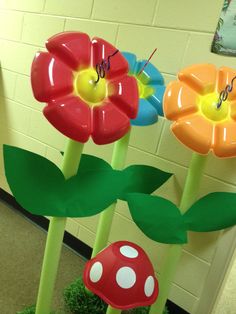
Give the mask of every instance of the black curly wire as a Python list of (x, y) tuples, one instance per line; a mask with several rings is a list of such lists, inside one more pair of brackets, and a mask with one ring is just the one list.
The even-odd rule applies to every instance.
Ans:
[(235, 81), (236, 77), (235, 75), (231, 81), (231, 83), (226, 85), (225, 89), (222, 91), (221, 92), (219, 96), (219, 99), (217, 103), (217, 108), (218, 110), (221, 106), (223, 101), (227, 100), (229, 92), (231, 92), (233, 89), (234, 79)]
[(95, 83), (99, 83), (98, 82), (100, 78), (104, 78), (106, 74), (107, 70), (108, 72), (110, 68), (110, 61), (111, 57), (112, 57), (120, 51), (118, 50), (115, 51), (115, 52), (107, 57), (107, 62), (106, 60), (102, 60), (102, 62), (97, 64), (96, 65), (96, 71), (98, 76), (96, 81), (95, 82)]

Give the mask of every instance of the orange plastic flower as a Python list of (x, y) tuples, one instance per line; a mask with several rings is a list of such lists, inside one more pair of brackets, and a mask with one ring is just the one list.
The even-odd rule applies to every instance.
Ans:
[(232, 80), (236, 74), (236, 71), (227, 67), (222, 67), (218, 70), (213, 64), (202, 64), (191, 66), (181, 71), (178, 75), (178, 80), (173, 82), (168, 85), (164, 96), (164, 113), (167, 118), (175, 121), (172, 125), (172, 130), (176, 137), (185, 145), (194, 151), (201, 154), (207, 154), (211, 149), (217, 157), (236, 157), (236, 83), (226, 99), (218, 109), (219, 97), (221, 91), (225, 90), (226, 86), (231, 84)]

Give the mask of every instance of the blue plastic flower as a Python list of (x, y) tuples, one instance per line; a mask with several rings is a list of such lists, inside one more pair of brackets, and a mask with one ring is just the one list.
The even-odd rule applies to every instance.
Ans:
[(137, 117), (131, 121), (131, 125), (144, 126), (154, 124), (158, 119), (158, 115), (163, 116), (162, 102), (163, 96), (165, 89), (163, 76), (161, 74), (151, 63), (148, 63), (144, 70), (138, 75), (140, 71), (143, 67), (147, 60), (137, 61), (136, 55), (131, 53), (126, 52), (122, 52), (123, 56), (125, 57), (129, 64), (129, 74), (135, 77), (137, 80), (139, 91), (139, 109)]

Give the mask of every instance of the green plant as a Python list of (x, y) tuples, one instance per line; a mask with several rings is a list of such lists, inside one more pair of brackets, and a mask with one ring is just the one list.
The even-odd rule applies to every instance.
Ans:
[[(106, 314), (107, 304), (104, 302), (97, 296), (91, 293), (86, 290), (82, 278), (80, 277), (73, 282), (67, 287), (65, 288), (64, 293), (65, 309), (67, 313), (76, 314)], [(149, 307), (139, 307), (137, 308), (128, 310), (121, 312), (124, 314), (148, 314), (149, 310)], [(169, 314), (167, 307), (163, 314)], [(31, 313), (18, 313), (21, 314), (35, 314), (30, 312)]]
[[(32, 305), (28, 307), (21, 311), (19, 311), (15, 314), (35, 314), (36, 306), (34, 305)], [(52, 313), (51, 311), (51, 314), (55, 314), (57, 313), (53, 311)]]
[(64, 291), (64, 296), (66, 311), (70, 313), (77, 314), (104, 314), (106, 311), (107, 306), (105, 302), (104, 302), (97, 296), (92, 294), (86, 290), (81, 277), (80, 277), (69, 285)]
[(31, 305), (33, 306), (30, 306), (21, 311), (20, 311), (15, 314), (34, 314), (35, 312), (35, 305)]

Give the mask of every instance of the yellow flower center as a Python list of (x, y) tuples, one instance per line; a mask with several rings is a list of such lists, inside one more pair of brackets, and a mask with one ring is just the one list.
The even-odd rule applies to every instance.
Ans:
[(228, 118), (229, 112), (229, 102), (224, 100), (219, 108), (217, 108), (217, 104), (219, 99), (219, 94), (217, 93), (212, 93), (201, 97), (200, 100), (200, 107), (203, 114), (204, 115), (209, 119), (213, 121), (221, 121)]
[(136, 76), (137, 85), (138, 83), (139, 98), (143, 98), (147, 99), (149, 97), (153, 94), (154, 90), (153, 88), (147, 85), (144, 85)]
[(97, 75), (96, 71), (92, 68), (89, 68), (76, 73), (74, 81), (74, 87), (75, 93), (91, 106), (94, 106), (103, 101), (103, 100), (107, 95), (106, 80), (102, 78), (101, 77), (97, 83), (94, 82), (97, 80)]

